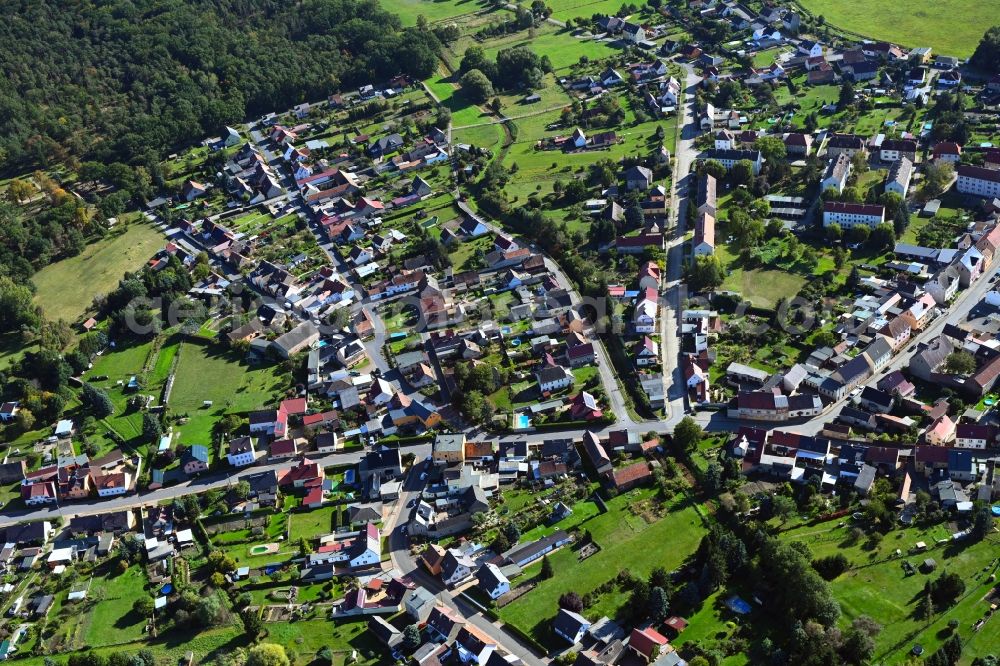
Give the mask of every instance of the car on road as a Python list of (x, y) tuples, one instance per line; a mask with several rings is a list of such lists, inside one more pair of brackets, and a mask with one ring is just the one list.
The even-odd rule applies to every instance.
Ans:
[(417, 500), (416, 498), (411, 498), (413, 499), (410, 499), (406, 506), (408, 508), (412, 508), (416, 506)]

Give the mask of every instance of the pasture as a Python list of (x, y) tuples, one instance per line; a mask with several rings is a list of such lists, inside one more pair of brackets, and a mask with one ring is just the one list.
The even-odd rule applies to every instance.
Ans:
[[(684, 496), (678, 496), (661, 508), (666, 512), (660, 518), (650, 513), (655, 502), (653, 489), (641, 489), (625, 493), (608, 501), (609, 512), (597, 515), (585, 506), (580, 507), (583, 520), (571, 517), (566, 526), (575, 524), (579, 530), (589, 530), (601, 551), (581, 561), (572, 547), (568, 545), (548, 557), (557, 575), (547, 580), (537, 580), (536, 588), (500, 610), (501, 620), (515, 626), (544, 643), (550, 642), (549, 620), (557, 613), (559, 596), (570, 590), (583, 595), (616, 576), (625, 567), (638, 577), (647, 576), (654, 567), (663, 566), (669, 570), (678, 567), (695, 549), (706, 530), (696, 508)], [(598, 603), (586, 612), (586, 616), (615, 615), (626, 599), (619, 591), (600, 596)], [(539, 561), (527, 567), (524, 576), (525, 581), (538, 575), (540, 565)], [(669, 542), (670, 549), (662, 548)]]
[[(877, 546), (871, 547), (864, 539), (854, 542), (849, 535), (850, 525), (838, 526), (805, 526), (786, 532), (781, 538), (807, 543), (815, 558), (842, 552), (849, 559), (853, 568), (832, 581), (831, 588), (842, 609), (843, 615), (841, 623), (845, 627), (858, 615), (868, 615), (878, 619), (883, 628), (877, 639), (876, 661), (888, 664), (903, 664), (913, 643), (923, 644), (928, 653), (935, 651), (947, 637), (947, 623), (954, 618), (959, 624), (957, 630), (964, 639), (966, 658), (995, 653), (1000, 647), (1000, 635), (991, 619), (980, 632), (973, 631), (973, 626), (989, 609), (991, 588), (990, 574), (997, 574), (996, 535), (978, 543), (951, 542), (948, 528), (942, 524), (925, 529), (915, 527), (895, 530), (888, 533)], [(965, 593), (954, 606), (934, 615), (929, 623), (916, 615), (917, 604), (926, 581), (940, 576), (942, 572), (958, 573), (966, 583)], [(907, 576), (901, 564), (907, 560), (916, 567), (927, 557), (937, 560), (937, 569), (931, 574), (917, 573)], [(911, 554), (910, 550), (920, 540), (932, 546), (928, 552)], [(938, 539), (946, 541), (942, 546), (933, 547)], [(895, 556), (897, 548), (903, 555)]]
[(108, 293), (115, 288), (125, 272), (138, 270), (155, 252), (163, 247), (164, 239), (161, 233), (149, 224), (133, 223), (124, 231), (88, 245), (79, 255), (55, 262), (38, 271), (31, 279), (37, 288), (35, 300), (43, 309), (47, 318), (74, 322), (89, 309), (94, 296)]
[(866, 1), (862, 0), (801, 0), (801, 5), (816, 16), (822, 15), (830, 25), (873, 38), (885, 40), (909, 47), (930, 46), (934, 52), (961, 57), (970, 57), (987, 28), (995, 24), (1000, 13), (1000, 0), (983, 0), (977, 3), (966, 0), (915, 0), (904, 3), (887, 0)]
[[(249, 366), (237, 355), (220, 346), (197, 344), (184, 344), (178, 352), (180, 356), (169, 404), (172, 411), (187, 418), (187, 422), (178, 426), (181, 444), (210, 444), (212, 440), (212, 426), (222, 415), (232, 412), (245, 412), (273, 405), (281, 396), (289, 382), (282, 364)], [(212, 406), (205, 408), (204, 401), (212, 401)]]

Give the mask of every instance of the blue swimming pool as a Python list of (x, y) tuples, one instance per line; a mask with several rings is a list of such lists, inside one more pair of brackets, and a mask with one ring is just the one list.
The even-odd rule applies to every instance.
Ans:
[(530, 419), (528, 415), (524, 413), (520, 413), (515, 416), (515, 429), (526, 429), (530, 427), (531, 423)]

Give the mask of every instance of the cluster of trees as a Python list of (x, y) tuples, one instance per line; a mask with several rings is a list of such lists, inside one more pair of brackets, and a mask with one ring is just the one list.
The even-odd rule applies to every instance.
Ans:
[[(60, 196), (49, 195), (50, 205), (28, 216), (14, 203), (0, 201), (0, 280), (8, 278), (25, 289), (29, 279), (35, 272), (55, 260), (77, 255), (86, 247), (88, 236), (102, 231), (102, 227), (92, 224), (92, 219), (86, 207), (78, 200), (59, 189)], [(0, 333), (24, 324), (37, 323), (37, 309), (23, 303), (23, 293), (16, 298), (17, 306), (10, 312), (6, 306), (0, 316)], [(0, 298), (8, 299), (9, 286), (0, 281)]]
[[(150, 649), (142, 649), (132, 654), (117, 650), (105, 654), (88, 651), (71, 653), (66, 661), (67, 666), (156, 666), (156, 657)], [(51, 659), (45, 658), (46, 666), (48, 666)]]
[(502, 21), (492, 21), (475, 33), (478, 39), (487, 39), (530, 29), (537, 25), (538, 21), (546, 19), (552, 14), (552, 9), (545, 4), (544, 0), (533, 0), (530, 8), (520, 4), (516, 4), (514, 18)]
[(137, 273), (126, 273), (116, 289), (106, 296), (95, 298), (95, 304), (99, 310), (110, 318), (113, 330), (124, 336), (157, 334), (161, 329), (163, 320), (176, 324), (189, 319), (200, 323), (204, 318), (204, 306), (191, 300), (185, 295), (192, 285), (191, 275), (175, 255), (169, 259), (167, 267), (157, 271), (144, 270)]
[(1000, 25), (995, 25), (987, 30), (976, 49), (969, 63), (977, 68), (987, 72), (1000, 73)]
[(470, 362), (458, 362), (454, 369), (454, 378), (458, 389), (452, 393), (453, 402), (466, 418), (478, 424), (485, 424), (491, 422), (494, 412), (493, 404), (485, 397), (497, 390), (506, 383), (509, 372), (507, 369), (486, 364), (474, 364)]
[(491, 544), (491, 549), (496, 553), (502, 553), (508, 550), (517, 544), (521, 537), (521, 529), (517, 522), (511, 520), (503, 524)]
[[(963, 643), (959, 634), (954, 633), (939, 649), (924, 660), (924, 666), (953, 666), (958, 663), (962, 655)], [(973, 662), (974, 666), (980, 665), (985, 666), (996, 663), (996, 659), (991, 655)]]
[[(505, 49), (498, 52), (495, 60), (490, 60), (481, 46), (471, 46), (466, 51), (458, 69), (464, 85), (466, 77), (470, 72), (477, 71), (497, 89), (508, 90), (519, 88), (536, 89), (541, 83), (543, 75), (554, 70), (548, 55), (539, 56), (528, 48), (523, 46)], [(476, 90), (473, 94), (481, 93), (481, 90)], [(474, 79), (481, 84), (478, 76)]]
[(253, 3), (230, 0), (206, 4), (195, 0), (170, 0), (166, 2), (113, 0), (99, 5), (83, 5), (68, 13), (57, 2), (16, 0), (0, 30), (0, 57), (9, 64), (0, 88), (0, 169), (46, 166), (85, 156), (106, 164), (119, 159), (151, 168), (165, 152), (252, 114), (326, 96), (331, 90), (404, 73), (423, 79), (433, 71), (440, 42), (433, 31), (402, 27), (399, 17), (381, 8), (376, 0), (310, 0), (292, 5), (271, 0)]
[(940, 612), (952, 607), (965, 592), (966, 587), (963, 579), (959, 574), (952, 572), (944, 572), (936, 579), (926, 581), (918, 611), (919, 615), (923, 617), (929, 617), (935, 612)]

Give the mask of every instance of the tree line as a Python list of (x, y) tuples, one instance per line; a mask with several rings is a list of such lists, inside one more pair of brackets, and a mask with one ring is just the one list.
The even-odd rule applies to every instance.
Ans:
[(195, 141), (245, 117), (321, 98), (336, 90), (405, 73), (422, 79), (432, 72), (440, 44), (433, 31), (402, 27), (399, 17), (382, 9), (376, 0), (310, 0), (290, 4), (275, 1), (117, 0), (95, 4), (75, 3), (71, 11), (53, 0), (14, 0), (0, 29), (0, 59), (6, 64), (0, 84), (0, 168), (8, 172), (88, 159), (106, 163), (120, 161), (152, 168), (166, 152)]

